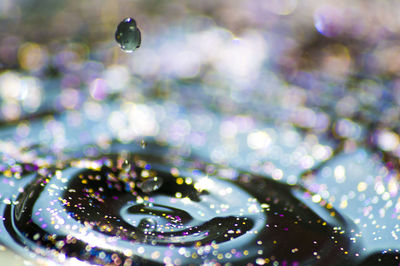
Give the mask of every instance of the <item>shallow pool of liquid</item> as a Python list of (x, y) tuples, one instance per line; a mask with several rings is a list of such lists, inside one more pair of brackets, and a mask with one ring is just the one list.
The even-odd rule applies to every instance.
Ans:
[[(198, 160), (174, 155), (173, 149), (153, 143), (149, 144), (145, 150), (115, 143), (108, 151), (99, 151), (95, 157), (66, 160), (61, 168), (50, 168), (45, 176), (35, 171), (28, 171), (18, 180), (11, 180), (16, 186), (4, 185), (0, 193), (15, 193), (12, 187), (20, 187), (16, 202), (1, 206), (5, 221), (0, 225), (3, 232), (0, 239), (18, 252), (26, 251), (61, 263), (73, 258), (97, 264), (132, 264), (173, 263), (177, 264), (220, 263), (230, 262), (238, 265), (249, 262), (257, 263), (267, 257), (282, 263), (319, 264), (333, 263), (352, 264), (359, 260), (355, 255), (360, 247), (349, 239), (348, 233), (355, 225), (326, 203), (316, 203), (312, 201), (313, 194), (299, 186), (291, 186), (274, 181), (267, 177), (241, 172), (227, 178), (219, 175), (221, 167)], [(161, 186), (151, 191), (143, 191), (135, 185), (154, 175), (163, 180)], [(124, 160), (132, 163), (128, 178), (120, 179)]]

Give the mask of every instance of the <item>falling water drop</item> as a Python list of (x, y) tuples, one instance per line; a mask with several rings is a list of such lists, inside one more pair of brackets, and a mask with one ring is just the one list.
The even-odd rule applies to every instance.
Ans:
[(141, 34), (139, 29), (136, 24), (136, 21), (132, 18), (125, 18), (118, 26), (115, 34), (115, 38), (123, 51), (128, 52), (132, 52), (138, 48), (140, 47), (141, 41)]
[(138, 226), (138, 229), (145, 232), (154, 232), (156, 230), (157, 224), (153, 219), (149, 218), (145, 218), (141, 220)]

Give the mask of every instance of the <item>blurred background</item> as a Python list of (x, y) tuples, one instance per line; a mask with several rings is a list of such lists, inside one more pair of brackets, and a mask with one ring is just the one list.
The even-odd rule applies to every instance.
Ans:
[[(24, 162), (45, 156), (32, 145), (44, 145), (51, 154), (61, 157), (65, 150), (93, 145), (105, 147), (113, 140), (140, 145), (143, 138), (152, 137), (212, 162), (259, 173), (288, 184), (301, 184), (319, 195), (313, 202), (327, 201), (357, 224), (361, 231), (353, 232), (354, 241), (363, 243), (365, 253), (399, 253), (400, 219), (399, 176), (400, 138), (399, 134), (400, 72), (400, 3), (396, 1), (300, 1), (296, 0), (202, 1), (109, 0), (101, 1), (1, 0), (0, 8), (0, 151), (4, 165), (7, 157)], [(115, 27), (126, 17), (134, 17), (142, 33), (142, 46), (130, 55), (121, 51), (114, 39)], [(86, 155), (90, 155), (90, 148), (85, 148)]]

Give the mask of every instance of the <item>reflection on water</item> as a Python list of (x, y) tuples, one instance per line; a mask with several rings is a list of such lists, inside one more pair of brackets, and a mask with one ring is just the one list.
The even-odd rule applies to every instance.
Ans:
[[(14, 251), (34, 263), (76, 264), (80, 261), (119, 264), (230, 262), (234, 264), (326, 264), (373, 265), (379, 262), (397, 265), (399, 260), (400, 210), (399, 192), (400, 125), (399, 47), (397, 43), (400, 27), (396, 12), (397, 2), (335, 1), (273, 1), (267, 4), (256, 1), (145, 1), (105, 0), (98, 6), (82, 2), (28, 1), (1, 1), (0, 6), (0, 180), (1, 250)], [(140, 29), (145, 35), (142, 47), (129, 54), (122, 51), (114, 42), (115, 27), (123, 18), (133, 16), (140, 22)], [(132, 20), (128, 20), (116, 33), (129, 49), (136, 49), (142, 40)]]
[[(352, 241), (347, 233), (355, 226), (327, 203), (315, 202), (316, 196), (299, 186), (289, 186), (261, 176), (239, 172), (229, 178), (223, 178), (218, 175), (220, 167), (197, 160), (177, 156), (168, 148), (153, 144), (144, 151), (129, 145), (114, 144), (108, 151), (98, 151), (97, 157), (66, 161), (61, 168), (53, 168), (44, 176), (30, 166), (23, 167), (32, 170), (22, 174), (21, 180), (15, 180), (17, 188), (19, 182), (24, 184), (18, 192), (12, 191), (13, 186), (3, 186), (1, 193), (19, 194), (14, 202), (3, 207), (5, 222), (1, 229), (8, 234), (2, 234), (1, 240), (17, 251), (27, 248), (31, 252), (62, 262), (71, 257), (97, 264), (173, 263), (177, 264), (200, 263), (224, 263), (265, 262), (265, 257), (279, 262), (312, 264), (341, 263), (351, 264), (357, 261), (359, 253), (359, 244)], [(146, 190), (137, 185), (155, 176), (162, 181), (156, 189)], [(121, 173), (128, 174), (129, 178), (120, 178)], [(127, 171), (127, 160), (131, 164)]]

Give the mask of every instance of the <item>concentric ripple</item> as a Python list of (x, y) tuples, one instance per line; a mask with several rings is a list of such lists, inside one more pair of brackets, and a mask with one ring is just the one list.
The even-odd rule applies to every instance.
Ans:
[(261, 265), (272, 261), (306, 264), (350, 264), (354, 262), (357, 249), (347, 233), (353, 228), (342, 216), (323, 202), (314, 203), (309, 192), (300, 187), (282, 184), (270, 179), (207, 163), (191, 158), (182, 157), (171, 149), (152, 143), (145, 149), (133, 148), (127, 145), (115, 145), (107, 152), (99, 152), (96, 157), (68, 160), (61, 169), (54, 169), (45, 175), (37, 173), (29, 179), (20, 179), (27, 184), (17, 198), (17, 204), (6, 205), (4, 226), (8, 233), (0, 237), (4, 243), (13, 241), (11, 247), (20, 252), (25, 247), (32, 253), (62, 263), (73, 258), (95, 264), (127, 265), (142, 264), (172, 264), (230, 263), (239, 265), (249, 262)]

